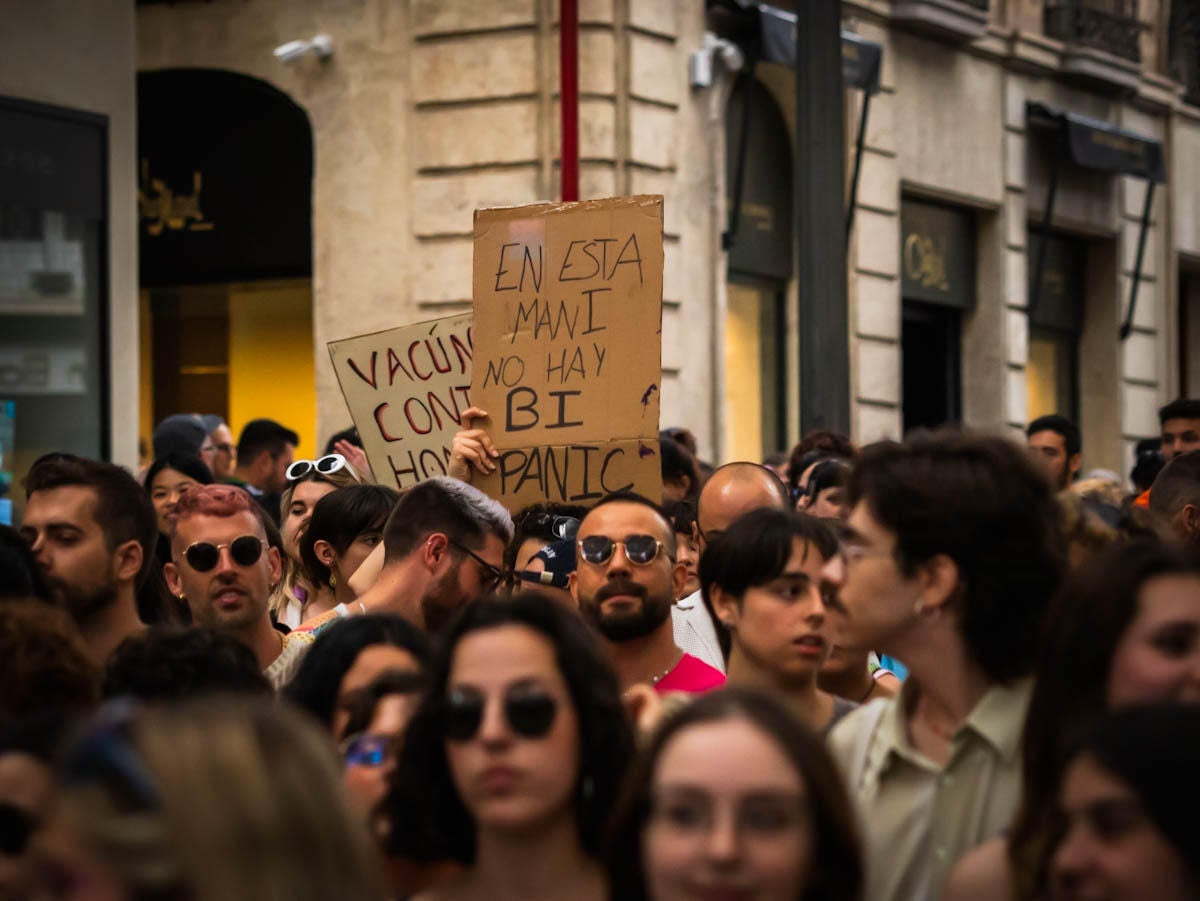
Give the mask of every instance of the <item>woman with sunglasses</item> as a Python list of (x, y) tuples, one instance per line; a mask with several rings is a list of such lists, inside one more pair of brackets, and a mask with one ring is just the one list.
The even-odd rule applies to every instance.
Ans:
[(594, 638), (577, 616), (538, 594), (523, 594), (506, 601), (479, 602), (467, 608), (451, 626), (430, 668), (428, 692), (407, 729), (395, 786), (385, 805), (395, 826), (389, 845), (394, 856), (423, 861), (456, 860), (465, 867), (460, 876), (432, 888), (422, 899), (465, 901), (507, 898), (600, 900), (607, 896), (606, 880), (598, 858), (602, 831), (620, 780), (633, 751), (633, 735), (622, 708), (617, 681)]
[(863, 879), (859, 839), (846, 790), (822, 741), (769, 696), (737, 687), (700, 697), (664, 722), (628, 776), (617, 811), (608, 852), (613, 898), (628, 901), (704, 901), (718, 897), (764, 901), (856, 901), (861, 897)]
[(363, 480), (351, 464), (340, 454), (330, 454), (315, 460), (295, 460), (285, 472), (288, 484), (281, 497), (281, 530), (285, 555), (283, 579), (271, 599), (271, 611), (274, 619), (289, 628), (295, 628), (302, 622), (333, 609), (337, 602), (328, 586), (314, 585), (305, 575), (299, 542), (316, 504), (322, 497), (339, 488), (360, 484)]

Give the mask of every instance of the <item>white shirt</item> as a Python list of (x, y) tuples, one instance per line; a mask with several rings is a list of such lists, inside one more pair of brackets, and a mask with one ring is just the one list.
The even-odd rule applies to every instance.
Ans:
[(726, 664), (722, 653), (713, 621), (698, 589), (692, 594), (676, 602), (672, 609), (674, 643), (686, 653), (717, 669), (724, 674), (726, 670)]

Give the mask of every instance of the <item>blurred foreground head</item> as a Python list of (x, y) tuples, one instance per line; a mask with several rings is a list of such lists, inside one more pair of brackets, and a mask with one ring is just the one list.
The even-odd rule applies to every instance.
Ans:
[(336, 753), (327, 738), (300, 714), (262, 699), (211, 698), (160, 707), (107, 706), (63, 759), (60, 803), (36, 842), (34, 853), (47, 888), (84, 882), (96, 891), (87, 897), (205, 901), (260, 901), (265, 898), (378, 900), (383, 894), (364, 825), (350, 813), (344, 798)]

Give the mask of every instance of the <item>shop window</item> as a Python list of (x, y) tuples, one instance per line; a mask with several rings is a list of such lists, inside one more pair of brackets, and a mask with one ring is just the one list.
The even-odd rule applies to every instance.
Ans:
[(785, 434), (784, 385), (784, 309), (781, 285), (735, 277), (728, 283), (724, 354), (725, 376), (724, 414), (725, 424), (725, 458), (731, 460), (759, 460), (783, 447)]
[(905, 432), (915, 428), (931, 428), (961, 420), (962, 314), (975, 306), (975, 221), (971, 212), (906, 198), (901, 206), (902, 348), (902, 419)]
[(1180, 383), (1182, 396), (1194, 398), (1200, 397), (1200, 271), (1181, 271), (1179, 282), (1180, 295), (1179, 299)]
[(904, 300), (902, 323), (903, 370), (902, 377), (903, 399), (902, 410), (903, 428), (906, 433), (915, 428), (932, 428), (959, 421), (961, 417), (961, 312), (955, 308)]
[[(1078, 346), (1082, 330), (1086, 272), (1086, 245), (1081, 241), (1058, 234), (1044, 234), (1034, 229), (1028, 239), (1029, 307), (1029, 335), (1026, 374), (1028, 420), (1054, 413), (1063, 415), (1075, 422), (1080, 422)], [(1041, 271), (1041, 290), (1033, 290), (1040, 261)]]
[(52, 450), (93, 457), (108, 456), (107, 305), (107, 120), (100, 116), (0, 98), (0, 330), (0, 497), (8, 498), (14, 474), (23, 473), (38, 456)]
[(1058, 413), (1078, 422), (1076, 384), (1077, 386), (1076, 337), (1067, 333), (1032, 326), (1030, 330), (1026, 371), (1027, 397), (1027, 415), (1030, 421), (1044, 415)]

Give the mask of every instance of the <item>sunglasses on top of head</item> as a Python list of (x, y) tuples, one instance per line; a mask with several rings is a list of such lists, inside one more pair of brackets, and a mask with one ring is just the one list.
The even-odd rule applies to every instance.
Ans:
[[(508, 690), (503, 699), (504, 717), (510, 729), (523, 738), (538, 738), (548, 734), (553, 724), (557, 710), (557, 700), (542, 691), (524, 688)], [(486, 700), (481, 692), (469, 688), (458, 688), (451, 691), (442, 703), (440, 711), (444, 734), (449, 741), (466, 742), (476, 737), (484, 719)]]
[(228, 544), (215, 544), (203, 541), (195, 542), (186, 548), (184, 556), (191, 568), (197, 572), (203, 573), (213, 570), (219, 563), (221, 549), (228, 548), (233, 562), (242, 567), (252, 566), (261, 558), (266, 542), (254, 535), (244, 535), (236, 538)]
[(316, 460), (297, 460), (290, 464), (285, 473), (285, 478), (290, 482), (294, 482), (304, 478), (314, 473), (322, 475), (329, 475), (338, 471), (347, 466), (347, 461), (342, 455), (334, 453), (324, 456)]
[(545, 534), (552, 535), (559, 540), (574, 538), (578, 531), (580, 520), (571, 516), (540, 513), (529, 517), (522, 524), (523, 530), (529, 534)]
[(664, 546), (663, 542), (649, 535), (629, 535), (623, 540), (618, 540), (602, 535), (594, 535), (583, 538), (577, 542), (581, 558), (588, 563), (594, 565), (602, 565), (611, 560), (618, 545), (623, 546), (625, 555), (630, 563), (641, 566), (648, 565), (656, 559)]

